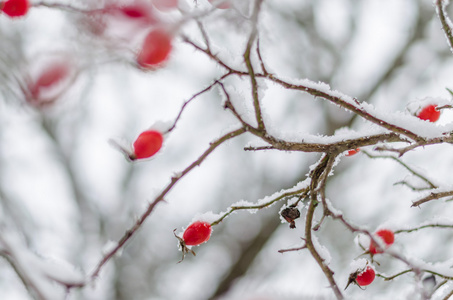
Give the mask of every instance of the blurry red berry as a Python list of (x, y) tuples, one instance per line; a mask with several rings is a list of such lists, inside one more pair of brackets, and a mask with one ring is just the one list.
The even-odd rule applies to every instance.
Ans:
[(31, 98), (29, 99), (31, 104), (38, 105), (48, 104), (56, 99), (68, 88), (71, 77), (75, 75), (71, 71), (70, 64), (62, 61), (52, 61), (43, 68), (37, 76), (33, 76), (33, 77), (28, 84), (28, 88), (30, 93)]
[(426, 106), (418, 113), (417, 117), (421, 119), (422, 120), (427, 120), (431, 122), (435, 122), (439, 119), (440, 115), (441, 112), (435, 108), (437, 108), (437, 105), (435, 105), (431, 104)]
[[(380, 229), (382, 230), (378, 230), (375, 234), (376, 238), (380, 239), (383, 241), (387, 248), (391, 246), (394, 242), (394, 234), (391, 230), (385, 229)], [(378, 245), (376, 245), (372, 240), (369, 247), (369, 251), (372, 255), (383, 252), (383, 250), (379, 249), (378, 250)]]
[(30, 5), (28, 0), (7, 0), (3, 3), (3, 7), (0, 3), (1, 9), (5, 14), (6, 14), (11, 17), (19, 17), (24, 16), (28, 12), (29, 8)]
[(143, 10), (142, 11), (140, 7), (132, 6), (124, 6), (119, 9), (125, 16), (132, 18), (143, 18), (147, 16)]
[(358, 273), (356, 278), (355, 281), (359, 286), (365, 286), (370, 284), (374, 281), (375, 277), (375, 273), (374, 269), (370, 266), (367, 266), (362, 272)]
[(35, 88), (49, 87), (60, 82), (68, 76), (69, 72), (68, 66), (66, 64), (62, 63), (54, 63), (56, 64), (50, 66), (41, 73), (38, 78), (34, 84)]
[(161, 148), (163, 143), (163, 137), (161, 133), (157, 131), (153, 130), (149, 130), (141, 133), (138, 137), (133, 144), (134, 152), (131, 156), (131, 159), (139, 159), (148, 158), (152, 156), (158, 152)]
[(153, 68), (165, 61), (168, 57), (171, 51), (172, 47), (172, 39), (169, 33), (164, 30), (160, 29), (156, 29), (149, 32), (144, 41), (140, 53), (138, 54), (137, 61), (140, 66), (144, 68)]
[(212, 230), (211, 225), (207, 222), (199, 221), (197, 221), (193, 223), (184, 231), (182, 239), (187, 246), (192, 246), (201, 244), (209, 240)]
[(111, 8), (115, 11), (116, 10), (120, 13), (125, 17), (139, 21), (141, 21), (145, 22), (149, 24), (155, 23), (155, 18), (153, 14), (152, 7), (148, 3), (139, 1), (135, 1), (135, 2), (123, 6), (115, 7)]
[(353, 149), (349, 150), (347, 154), (345, 155), (347, 156), (351, 156), (357, 154), (360, 150), (360, 148), (356, 148), (358, 149)]

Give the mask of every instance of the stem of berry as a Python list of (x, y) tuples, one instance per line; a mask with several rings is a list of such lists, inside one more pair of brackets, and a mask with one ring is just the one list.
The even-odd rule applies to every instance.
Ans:
[(320, 162), (318, 166), (314, 169), (311, 175), (312, 177), (310, 196), (310, 203), (307, 211), (305, 229), (305, 237), (306, 247), (310, 252), (315, 259), (326, 276), (338, 300), (344, 299), (344, 298), (333, 276), (334, 272), (324, 263), (324, 260), (317, 251), (313, 243), (312, 236), (313, 219), (315, 210), (319, 202), (317, 189), (318, 191), (319, 180), (325, 172), (330, 172), (327, 167), (331, 158), (327, 153)]

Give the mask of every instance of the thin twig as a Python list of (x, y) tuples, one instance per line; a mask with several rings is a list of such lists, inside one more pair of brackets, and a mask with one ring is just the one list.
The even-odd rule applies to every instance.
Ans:
[(260, 209), (271, 206), (273, 204), (279, 201), (289, 197), (297, 195), (304, 194), (308, 191), (307, 187), (294, 191), (284, 193), (266, 202), (260, 204), (244, 206), (231, 206), (227, 212), (223, 214), (220, 218), (210, 224), (213, 226), (217, 225), (222, 222), (225, 218), (237, 210), (255, 210)]
[(263, 0), (255, 0), (255, 4), (253, 12), (251, 19), (252, 23), (252, 29), (248, 39), (247, 44), (245, 51), (243, 55), (244, 61), (247, 67), (249, 77), (250, 77), (252, 89), (252, 96), (255, 113), (256, 119), (258, 126), (258, 130), (265, 130), (265, 125), (262, 116), (258, 91), (258, 84), (256, 78), (255, 73), (251, 59), (251, 52), (252, 46), (257, 36), (258, 30), (258, 17)]
[(453, 51), (453, 37), (451, 24), (453, 24), (447, 14), (445, 9), (448, 2), (443, 0), (438, 0), (435, 2), (436, 8), (436, 12), (442, 25), (442, 28), (445, 34), (450, 47), (450, 50)]
[(400, 159), (396, 157), (388, 155), (373, 155), (369, 153), (366, 151), (361, 151), (365, 154), (370, 158), (384, 158), (391, 159), (397, 162), (402, 166), (405, 168), (414, 175), (429, 185), (429, 187), (433, 189), (437, 188), (437, 187), (433, 182), (423, 175), (416, 171), (405, 163)]
[(201, 95), (209, 91), (216, 85), (220, 83), (220, 80), (222, 80), (228, 76), (232, 74), (228, 73), (219, 78), (202, 90), (198, 92), (184, 102), (177, 116), (174, 121), (172, 126), (166, 132), (170, 132), (175, 129), (176, 126), (181, 117), (183, 112), (186, 108), (190, 102), (191, 102)]
[(453, 228), (453, 224), (426, 224), (428, 225), (422, 225), (414, 228), (408, 229), (404, 229), (396, 230), (395, 229), (394, 234), (404, 233), (408, 233), (420, 230), (420, 229), (431, 228)]
[(90, 278), (92, 280), (96, 278), (104, 265), (112, 258), (141, 227), (145, 221), (153, 211), (157, 204), (164, 200), (164, 197), (169, 193), (179, 180), (183, 178), (187, 174), (202, 163), (215, 149), (229, 139), (236, 137), (247, 131), (243, 128), (241, 128), (228, 133), (211, 143), (207, 150), (196, 160), (187, 167), (177, 176), (172, 177), (171, 181), (157, 197), (151, 202), (146, 210), (135, 223), (131, 228), (127, 230), (114, 248), (104, 255), (98, 264), (91, 273)]
[(329, 267), (324, 261), (324, 260), (318, 252), (313, 242), (312, 232), (313, 222), (314, 213), (318, 204), (318, 197), (317, 192), (319, 185), (319, 180), (323, 175), (326, 170), (330, 158), (326, 153), (317, 166), (310, 174), (311, 178), (310, 191), (310, 202), (309, 206), (307, 210), (305, 226), (305, 234), (306, 248), (307, 248), (322, 270), (327, 278), (334, 293), (337, 299), (345, 299), (337, 284), (333, 276), (333, 271)]
[(419, 207), (420, 205), (430, 201), (439, 199), (451, 196), (453, 196), (453, 191), (447, 191), (443, 192), (433, 192), (431, 193), (427, 196), (417, 201), (413, 202), (414, 203), (410, 206), (413, 207)]

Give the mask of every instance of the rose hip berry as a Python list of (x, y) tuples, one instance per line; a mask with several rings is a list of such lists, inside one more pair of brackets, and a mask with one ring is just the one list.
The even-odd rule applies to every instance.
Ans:
[(347, 285), (346, 284), (345, 291), (351, 283), (358, 285), (359, 287), (366, 286), (370, 284), (374, 281), (376, 275), (375, 272), (374, 268), (370, 266), (367, 261), (367, 265), (363, 267), (350, 274)]
[(70, 71), (68, 65), (61, 63), (56, 63), (43, 70), (42, 72), (34, 82), (30, 84), (30, 92), (33, 98), (37, 99), (41, 98), (41, 94), (44, 90), (52, 87), (58, 84), (64, 80), (69, 76)]
[(426, 106), (418, 113), (417, 117), (421, 119), (422, 120), (427, 120), (431, 122), (435, 122), (439, 119), (441, 112), (435, 108), (437, 108), (437, 105), (432, 104)]
[(351, 156), (357, 154), (360, 150), (360, 148), (356, 148), (358, 149), (353, 149), (349, 150), (347, 154), (345, 155), (347, 156)]
[(161, 148), (163, 144), (163, 137), (161, 133), (155, 130), (149, 130), (141, 133), (138, 137), (133, 144), (134, 152), (130, 155), (130, 159), (134, 160), (137, 159), (141, 159), (148, 158), (156, 154)]
[(4, 4), (0, 3), (0, 7), (3, 12), (10, 17), (14, 18), (15, 17), (21, 17), (27, 14), (30, 5), (28, 0), (6, 0), (6, 1), (2, 3)]
[(185, 244), (185, 245), (190, 246), (198, 245), (203, 243), (209, 240), (212, 230), (211, 226), (208, 222), (197, 221), (193, 223), (185, 230), (182, 238)]
[(194, 251), (187, 246), (194, 246), (199, 245), (209, 240), (212, 230), (210, 223), (202, 221), (197, 221), (188, 226), (188, 227), (184, 232), (182, 238), (176, 235), (175, 228), (174, 233), (175, 237), (179, 240), (179, 244), (182, 250), (182, 258), (179, 262), (183, 261), (186, 254), (190, 252), (195, 256), (196, 255)]
[(366, 286), (370, 284), (374, 281), (375, 277), (375, 272), (373, 268), (369, 266), (367, 266), (362, 272), (358, 273), (356, 278), (355, 281), (359, 286)]
[[(378, 230), (375, 234), (377, 238), (383, 241), (383, 242), (386, 246), (386, 248), (390, 247), (394, 242), (394, 234), (391, 230), (385, 229), (380, 229), (382, 230)], [(372, 241), (370, 242), (369, 251), (371, 255), (372, 255), (376, 254), (381, 253), (384, 251), (381, 249), (379, 249), (378, 245)]]
[(137, 63), (142, 67), (146, 69), (151, 69), (156, 67), (162, 63), (167, 60), (172, 49), (172, 39), (169, 33), (164, 30), (160, 29), (156, 29), (149, 32), (144, 41), (140, 52), (137, 57)]

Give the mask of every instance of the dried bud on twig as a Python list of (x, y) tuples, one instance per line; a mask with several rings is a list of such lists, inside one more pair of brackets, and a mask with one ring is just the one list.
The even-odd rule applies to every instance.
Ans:
[(281, 215), (289, 224), (290, 222), (290, 228), (294, 229), (295, 228), (296, 228), (294, 220), (300, 217), (300, 211), (295, 207), (288, 207), (284, 209), (283, 209), (281, 213)]

